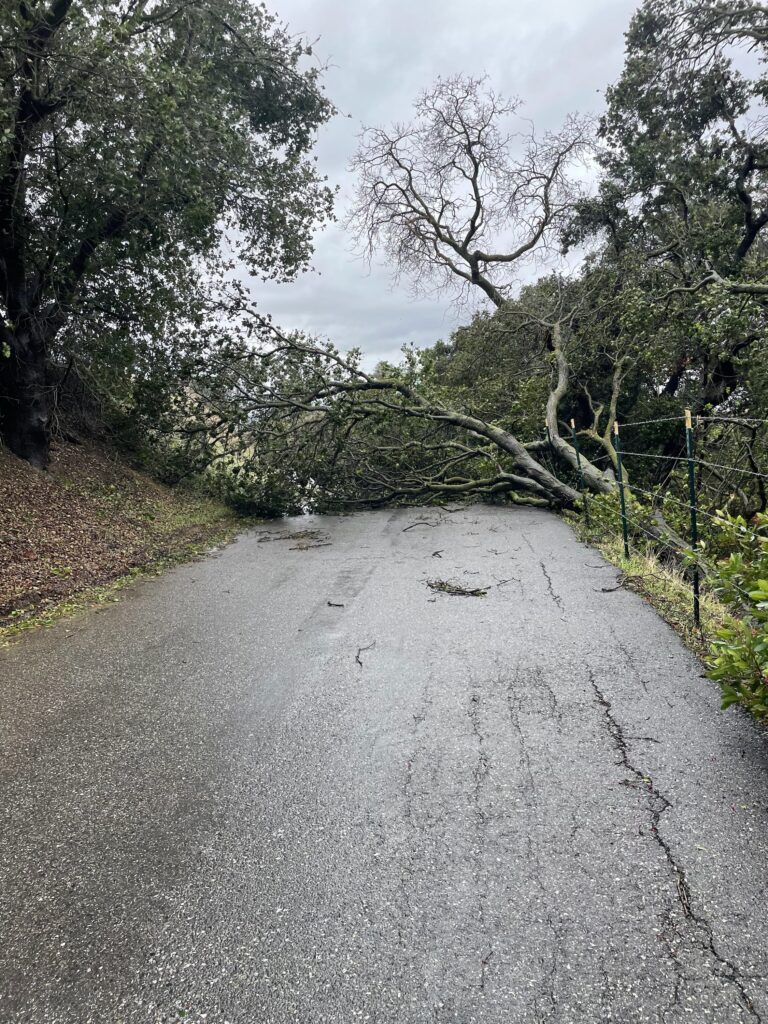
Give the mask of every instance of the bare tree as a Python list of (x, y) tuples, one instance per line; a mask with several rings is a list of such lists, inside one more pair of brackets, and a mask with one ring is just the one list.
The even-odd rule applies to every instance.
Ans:
[[(537, 137), (531, 124), (520, 117), (520, 100), (505, 100), (488, 87), (486, 79), (456, 76), (440, 80), (417, 100), (413, 123), (365, 131), (352, 167), (359, 175), (355, 201), (349, 220), (362, 251), (370, 257), (377, 249), (386, 253), (398, 277), (406, 280), (415, 292), (480, 289), (497, 308), (506, 307), (526, 268), (549, 257), (584, 188), (576, 171), (591, 149), (593, 133), (590, 120), (571, 115), (560, 130)], [(543, 417), (554, 452), (571, 468), (578, 464), (575, 449), (560, 435), (557, 408), (568, 389), (570, 372), (563, 335), (575, 312), (559, 302), (557, 312), (536, 322), (549, 328), (549, 346), (553, 359), (553, 386)], [(586, 482), (597, 491), (612, 489), (605, 474), (583, 459)]]
[(520, 100), (506, 100), (494, 93), (483, 79), (457, 76), (439, 81), (418, 99), (412, 124), (366, 130), (352, 165), (359, 179), (349, 222), (363, 251), (369, 255), (380, 249), (389, 258), (396, 273), (416, 291), (477, 286), (498, 308), (506, 302), (524, 267), (550, 251), (581, 190), (573, 165), (589, 152), (592, 125), (585, 119), (571, 116), (560, 131), (537, 138), (530, 123), (519, 117)]

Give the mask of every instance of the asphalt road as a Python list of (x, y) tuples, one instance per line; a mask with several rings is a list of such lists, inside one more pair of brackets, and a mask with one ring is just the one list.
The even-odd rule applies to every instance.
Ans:
[[(617, 576), (557, 518), (537, 511), (476, 508), (452, 514), (414, 510), (286, 522), (250, 533), (219, 553), (132, 589), (117, 605), (31, 636), (0, 655), (0, 1020), (17, 1024), (141, 1024), (184, 1020), (198, 1024), (592, 1024), (768, 1022), (768, 739), (737, 711), (719, 712), (718, 692), (667, 626), (634, 594), (609, 588)], [(428, 579), (488, 590), (483, 598), (432, 592)]]

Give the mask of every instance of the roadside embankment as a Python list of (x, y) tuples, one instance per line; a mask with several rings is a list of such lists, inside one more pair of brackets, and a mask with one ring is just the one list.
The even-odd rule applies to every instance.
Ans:
[(56, 444), (50, 470), (41, 474), (0, 446), (0, 644), (32, 624), (45, 623), (77, 608), (113, 599), (115, 590), (133, 578), (190, 557), (230, 538), (243, 522), (224, 505), (183, 488), (170, 488), (126, 465), (112, 452), (89, 445)]

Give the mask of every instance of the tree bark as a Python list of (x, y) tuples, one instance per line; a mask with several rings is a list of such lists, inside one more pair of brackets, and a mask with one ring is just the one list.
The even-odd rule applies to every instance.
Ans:
[[(575, 448), (562, 438), (559, 431), (558, 412), (560, 403), (568, 390), (570, 368), (562, 346), (561, 328), (559, 323), (554, 323), (552, 330), (551, 345), (557, 371), (557, 383), (551, 391), (547, 401), (545, 419), (551, 445), (558, 456), (575, 471), (580, 464)], [(581, 456), (581, 471), (585, 482), (590, 489), (597, 493), (613, 493), (616, 484), (602, 471), (593, 466), (591, 461)]]
[(50, 457), (51, 409), (45, 344), (31, 325), (13, 332), (3, 331), (3, 349), (0, 353), (0, 435), (12, 452), (38, 469), (47, 468)]

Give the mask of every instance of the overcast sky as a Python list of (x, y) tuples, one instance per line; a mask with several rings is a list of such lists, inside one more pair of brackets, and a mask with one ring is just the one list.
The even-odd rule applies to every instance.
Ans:
[[(321, 133), (317, 151), (320, 167), (340, 189), (337, 213), (341, 221), (354, 182), (347, 169), (362, 127), (409, 119), (412, 100), (439, 75), (487, 73), (496, 91), (524, 99), (523, 114), (533, 120), (538, 131), (558, 128), (568, 112), (599, 112), (605, 86), (617, 77), (622, 67), (624, 32), (639, 0), (345, 0), (273, 0), (268, 5), (295, 32), (317, 40), (315, 51), (329, 66), (325, 79), (327, 93), (341, 113)], [(329, 338), (342, 348), (362, 347), (369, 365), (381, 358), (395, 359), (406, 341), (424, 346), (447, 336), (461, 317), (447, 299), (414, 300), (405, 285), (395, 286), (385, 264), (369, 268), (353, 255), (340, 223), (317, 235), (313, 272), (288, 285), (260, 284), (254, 288), (261, 308), (286, 328), (300, 328)]]

